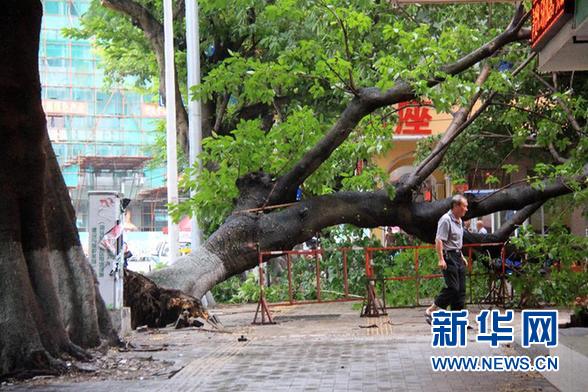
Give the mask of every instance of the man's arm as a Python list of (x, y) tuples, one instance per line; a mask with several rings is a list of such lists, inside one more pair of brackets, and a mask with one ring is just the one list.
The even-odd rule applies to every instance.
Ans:
[(437, 252), (438, 258), (438, 265), (441, 269), (445, 270), (447, 267), (447, 265), (444, 259), (443, 252), (443, 244), (441, 239), (436, 239), (435, 243), (435, 247)]
[(436, 235), (435, 242), (435, 247), (437, 252), (438, 260), (438, 266), (443, 270), (447, 269), (447, 265), (444, 259), (443, 252), (443, 241), (447, 241), (449, 239), (450, 223), (446, 216), (442, 216), (438, 222)]
[(462, 261), (463, 261), (465, 266), (468, 267), (468, 263), (469, 264), (467, 259), (462, 253)]

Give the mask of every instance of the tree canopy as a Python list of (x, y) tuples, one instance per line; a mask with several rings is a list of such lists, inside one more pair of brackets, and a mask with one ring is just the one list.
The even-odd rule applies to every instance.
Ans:
[[(535, 166), (527, 181), (537, 188), (543, 186), (546, 178), (566, 178), (566, 184), (575, 191), (576, 200), (585, 201), (583, 170), (587, 160), (585, 73), (536, 74), (534, 60), (523, 63), (530, 56), (528, 18), (520, 8), (518, 20), (513, 5), (483, 4), (394, 7), (385, 1), (291, 0), (200, 0), (202, 84), (187, 91), (184, 87), (185, 64), (184, 1), (175, 1), (176, 59), (181, 91), (186, 99), (188, 93), (202, 99), (207, 115), (204, 126), (210, 136), (204, 142), (203, 169), (196, 182), (191, 175), (195, 169), (186, 169), (182, 182), (183, 188), (198, 190), (195, 197), (173, 209), (178, 216), (196, 211), (208, 234), (214, 232), (235, 207), (234, 200), (241, 195), (237, 180), (249, 173), (267, 173), (274, 181), (293, 170), (309, 152), (327, 140), (333, 148), (324, 148), (300, 184), (306, 198), (344, 191), (371, 191), (385, 187), (392, 199), (397, 187), (388, 185), (387, 176), (371, 159), (393, 147), (392, 136), (397, 110), (393, 104), (410, 99), (426, 100), (439, 111), (455, 114), (474, 98), (486, 103), (478, 117), (472, 107), (464, 116), (470, 119), (467, 130), (452, 140), (447, 153), (460, 159), (442, 159), (437, 164), (455, 179), (464, 178), (469, 170), (482, 164), (512, 172), (519, 169), (507, 159), (515, 157), (530, 159)], [(95, 0), (78, 30), (67, 33), (76, 37), (95, 37), (108, 75), (115, 81), (130, 81), (143, 88), (156, 89), (162, 67), (157, 67), (148, 23), (145, 14), (160, 26), (163, 12), (160, 0)], [(354, 117), (337, 138), (325, 137), (348, 116)], [(437, 139), (421, 142), (418, 157), (425, 160)], [(347, 113), (353, 101), (370, 101), (359, 113)], [(354, 173), (357, 160), (368, 160), (367, 168), (359, 176)], [(486, 66), (489, 72), (478, 84), (476, 78)]]

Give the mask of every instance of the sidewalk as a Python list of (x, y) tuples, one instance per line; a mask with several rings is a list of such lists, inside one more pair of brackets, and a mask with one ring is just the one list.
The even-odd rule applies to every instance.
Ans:
[[(483, 391), (558, 391), (555, 387), (538, 373), (471, 372), (432, 372), (430, 355), (450, 355), (459, 350), (458, 355), (518, 355), (513, 347), (492, 349), (488, 346), (474, 342), (474, 335), (470, 330), (468, 348), (452, 349), (432, 349), (430, 327), (424, 322), (423, 308), (389, 310), (389, 317), (371, 318), (359, 318), (359, 310), (353, 310), (351, 302), (272, 308), (278, 325), (250, 326), (255, 310), (255, 305), (221, 307), (215, 312), (230, 333), (218, 333), (195, 330), (163, 330), (158, 333), (133, 333), (133, 343), (137, 345), (154, 346), (168, 345), (166, 351), (144, 352), (112, 353), (130, 361), (140, 356), (149, 361), (165, 361), (170, 364), (156, 377), (139, 376), (131, 371), (117, 379), (100, 379), (100, 373), (93, 376), (95, 380), (81, 382), (72, 380), (66, 376), (43, 381), (45, 385), (23, 384), (5, 387), (9, 391), (37, 390), (48, 391), (208, 391)], [(248, 339), (244, 343), (236, 340), (242, 335)], [(469, 319), (474, 320), (475, 314), (471, 314)]]

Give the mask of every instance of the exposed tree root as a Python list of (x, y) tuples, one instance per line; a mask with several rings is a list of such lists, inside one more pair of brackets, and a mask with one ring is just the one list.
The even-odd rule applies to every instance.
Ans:
[(138, 273), (125, 269), (124, 296), (124, 303), (131, 308), (131, 324), (133, 329), (142, 325), (146, 325), (152, 328), (160, 328), (176, 322), (180, 316), (184, 315), (193, 318), (200, 317), (208, 321), (209, 316), (199, 300), (178, 290), (166, 289), (158, 286), (153, 281)]

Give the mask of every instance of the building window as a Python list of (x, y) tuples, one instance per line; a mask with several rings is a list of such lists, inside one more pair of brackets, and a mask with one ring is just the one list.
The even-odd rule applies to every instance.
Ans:
[(47, 126), (50, 128), (54, 128), (63, 129), (65, 126), (65, 118), (66, 117), (62, 116), (49, 115), (47, 119)]
[(45, 1), (44, 4), (44, 14), (49, 15), (58, 15), (62, 14), (61, 9), (61, 5), (59, 1)]

